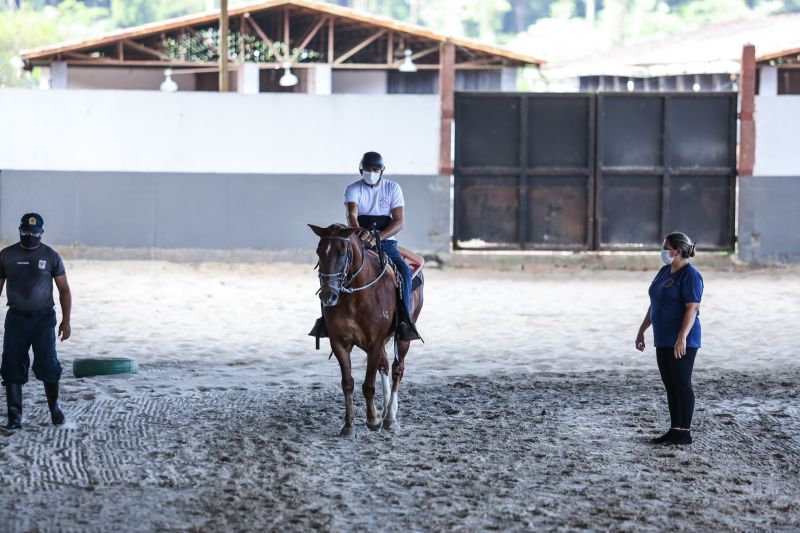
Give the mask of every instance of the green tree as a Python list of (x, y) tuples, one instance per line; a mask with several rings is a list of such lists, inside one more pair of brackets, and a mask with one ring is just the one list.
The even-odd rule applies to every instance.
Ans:
[(36, 84), (38, 75), (19, 71), (12, 63), (12, 59), (16, 57), (20, 50), (51, 44), (64, 40), (86, 37), (108, 29), (108, 11), (102, 8), (90, 8), (75, 0), (65, 0), (56, 7), (46, 6), (40, 10), (36, 10), (24, 3), (20, 9), (0, 11), (0, 86), (24, 87)]

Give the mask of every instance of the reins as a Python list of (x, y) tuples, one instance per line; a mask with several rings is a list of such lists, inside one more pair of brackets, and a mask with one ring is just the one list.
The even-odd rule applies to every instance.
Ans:
[(325, 279), (330, 278), (340, 278), (340, 284), (339, 292), (350, 294), (368, 289), (377, 283), (381, 279), (388, 269), (388, 261), (380, 261), (383, 265), (381, 272), (377, 277), (365, 285), (358, 287), (349, 287), (363, 269), (366, 259), (366, 253), (365, 244), (361, 242), (361, 261), (357, 270), (351, 275), (348, 274), (352, 259), (352, 242), (349, 238), (334, 236), (320, 237), (320, 240), (344, 240), (347, 244), (344, 267), (340, 272), (328, 273), (319, 272), (318, 275), (321, 284), (320, 288), (317, 292), (321, 291)]

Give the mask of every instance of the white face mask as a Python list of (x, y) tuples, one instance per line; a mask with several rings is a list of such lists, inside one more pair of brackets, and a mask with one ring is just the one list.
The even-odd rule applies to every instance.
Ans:
[(380, 172), (374, 172), (362, 171), (362, 178), (368, 185), (373, 186), (379, 181), (380, 177)]
[(671, 252), (672, 251), (664, 249), (662, 250), (661, 251), (661, 258), (664, 264), (667, 265), (671, 265), (673, 261), (674, 258), (670, 256)]

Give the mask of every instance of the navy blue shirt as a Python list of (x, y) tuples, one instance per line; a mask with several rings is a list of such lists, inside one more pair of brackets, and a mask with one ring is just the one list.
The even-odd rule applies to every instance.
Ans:
[[(649, 289), (650, 303), (650, 316), (654, 334), (654, 345), (658, 348), (672, 348), (676, 344), (686, 310), (686, 303), (700, 303), (704, 286), (702, 276), (690, 262), (684, 267), (674, 273), (670, 273), (671, 265), (664, 266), (655, 277)], [(686, 346), (690, 348), (701, 348), (701, 328), (698, 309), (697, 317), (687, 337)]]
[(8, 301), (8, 306), (18, 311), (31, 312), (54, 306), (53, 293), (53, 278), (66, 274), (62, 259), (57, 252), (45, 244), (40, 244), (36, 249), (25, 249), (18, 242), (0, 251), (0, 278), (6, 279), (6, 290)]

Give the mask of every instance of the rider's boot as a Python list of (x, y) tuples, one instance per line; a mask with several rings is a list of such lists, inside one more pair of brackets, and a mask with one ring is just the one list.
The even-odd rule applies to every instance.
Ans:
[(326, 324), (323, 315), (317, 319), (312, 329), (308, 335), (314, 337), (328, 337), (328, 333)]
[(0, 427), (1, 428), (7, 430), (12, 430), (21, 429), (22, 415), (22, 384), (6, 384), (6, 392), (8, 411), (8, 420), (6, 424)]
[(398, 340), (405, 341), (422, 340), (422, 339), (418, 332), (414, 323), (409, 315), (407, 309), (401, 300), (398, 306), (397, 314), (398, 312), (397, 336)]

